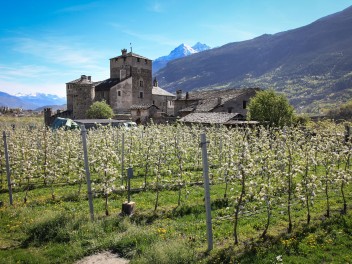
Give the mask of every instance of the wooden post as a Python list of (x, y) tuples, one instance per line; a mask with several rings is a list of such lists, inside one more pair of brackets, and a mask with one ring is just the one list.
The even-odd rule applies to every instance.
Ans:
[(3, 138), (5, 154), (6, 166), (7, 179), (8, 183), (9, 195), (10, 205), (13, 205), (12, 189), (12, 185), (11, 180), (9, 160), (8, 149), (6, 136), (6, 132), (4, 130), (3, 133)]
[(88, 159), (88, 155), (86, 139), (86, 129), (84, 125), (81, 125), (82, 144), (83, 144), (84, 157), (85, 169), (87, 182), (88, 198), (90, 213), (91, 221), (94, 221), (94, 211), (92, 197), (91, 185), (90, 174)]
[(207, 149), (206, 145), (207, 143), (205, 134), (201, 134), (201, 141), (200, 145), (202, 149), (202, 154), (203, 174), (204, 181), (205, 201), (206, 215), (207, 233), (208, 249), (206, 250), (211, 251), (213, 248), (213, 243), (212, 222), (211, 213), (210, 192), (209, 181), (208, 164), (208, 160)]

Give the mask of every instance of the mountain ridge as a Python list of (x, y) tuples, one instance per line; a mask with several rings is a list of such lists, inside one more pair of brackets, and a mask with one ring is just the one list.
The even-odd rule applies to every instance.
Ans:
[(352, 97), (352, 30), (352, 6), (343, 11), (321, 18), (306, 26), (270, 35), (266, 34), (257, 37), (250, 40), (230, 43), (190, 56), (171, 61), (156, 74), (160, 86), (169, 91), (174, 91), (180, 89), (187, 91), (203, 89), (214, 89), (236, 87), (260, 87), (265, 88), (272, 87), (277, 91), (285, 93), (298, 111), (311, 112), (320, 112), (320, 105), (332, 105)]

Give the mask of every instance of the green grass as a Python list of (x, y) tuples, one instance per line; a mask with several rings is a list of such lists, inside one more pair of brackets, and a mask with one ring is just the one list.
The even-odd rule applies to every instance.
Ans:
[(256, 240), (246, 246), (244, 252), (240, 255), (231, 247), (216, 251), (208, 258), (208, 263), (231, 263), (235, 261), (239, 263), (326, 263), (351, 263), (352, 256), (351, 247), (352, 246), (351, 235), (352, 227), (351, 214), (343, 216), (337, 215), (331, 218), (320, 221), (317, 224), (308, 226), (304, 225), (291, 235), (283, 234), (277, 237), (273, 237), (266, 241)]
[(341, 202), (339, 197), (332, 199), (332, 216), (329, 220), (324, 217), (325, 201), (320, 196), (312, 210), (312, 225), (305, 226), (305, 210), (297, 203), (293, 208), (294, 233), (287, 236), (287, 215), (275, 209), (269, 231), (269, 238), (265, 241), (258, 240), (265, 222), (265, 211), (249, 216), (241, 216), (239, 223), (239, 245), (234, 246), (233, 235), (233, 219), (221, 218), (229, 214), (231, 200), (223, 199), (224, 186), (220, 184), (212, 186), (211, 191), (214, 243), (214, 249), (210, 254), (206, 254), (207, 243), (206, 238), (205, 212), (203, 198), (203, 187), (195, 186), (182, 191), (182, 205), (177, 207), (178, 190), (165, 190), (160, 192), (159, 208), (154, 212), (155, 191), (140, 192), (132, 194), (132, 200), (136, 202), (137, 207), (134, 215), (130, 217), (120, 216), (121, 206), (126, 199), (125, 194), (112, 194), (109, 201), (109, 216), (105, 216), (104, 199), (100, 197), (94, 198), (95, 221), (91, 222), (89, 218), (88, 202), (83, 191), (79, 198), (75, 193), (77, 186), (69, 185), (55, 189), (55, 200), (52, 199), (50, 188), (39, 188), (31, 190), (27, 203), (23, 203), (23, 192), (14, 193), (14, 207), (8, 206), (8, 194), (0, 193), (0, 199), (5, 203), (0, 209), (0, 258), (3, 263), (71, 263), (83, 257), (99, 251), (109, 250), (131, 259), (133, 263), (231, 263), (235, 262), (246, 263), (275, 263), (276, 257), (281, 256), (285, 263), (298, 263), (303, 261), (309, 263), (323, 262), (328, 263), (347, 263), (352, 258), (350, 251), (352, 244), (352, 225), (350, 212), (344, 216), (340, 215)]

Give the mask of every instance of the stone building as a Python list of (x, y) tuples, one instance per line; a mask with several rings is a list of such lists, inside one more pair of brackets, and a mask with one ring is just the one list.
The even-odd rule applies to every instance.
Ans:
[(255, 96), (256, 92), (260, 90), (259, 88), (250, 88), (238, 89), (232, 88), (234, 89), (209, 90), (193, 92), (182, 94), (182, 91), (178, 90), (176, 93), (176, 98), (174, 101), (174, 110), (175, 116), (183, 117), (188, 115), (192, 113), (230, 113), (235, 113), (238, 119), (245, 119), (247, 112), (247, 107), (248, 103), (253, 96)]
[[(132, 51), (128, 53), (124, 48), (121, 55), (110, 59), (110, 78), (102, 81), (93, 82), (91, 76), (82, 75), (81, 78), (77, 79), (66, 84), (67, 100), (67, 110), (73, 119), (82, 119), (86, 118), (86, 111), (93, 102), (104, 100), (111, 106), (115, 114), (130, 114), (132, 110), (138, 109), (141, 105), (147, 108), (159, 103), (161, 94), (165, 94), (162, 100), (173, 99), (172, 95), (159, 87), (153, 90), (152, 73), (152, 60), (134, 53)], [(167, 108), (157, 107), (162, 111), (172, 113)], [(156, 79), (153, 84), (157, 84)], [(155, 90), (155, 96), (152, 95)]]
[(153, 82), (152, 93), (153, 102), (152, 103), (160, 109), (162, 113), (167, 113), (165, 114), (174, 116), (174, 100), (176, 97), (175, 95), (163, 89), (158, 86), (158, 82), (155, 77)]

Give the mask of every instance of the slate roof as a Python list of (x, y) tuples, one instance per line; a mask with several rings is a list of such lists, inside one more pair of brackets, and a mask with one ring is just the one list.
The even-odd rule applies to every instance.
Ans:
[(82, 79), (83, 78), (79, 78), (77, 79), (69, 82), (66, 84), (93, 84), (93, 83), (91, 80), (90, 82), (88, 78)]
[(254, 94), (261, 89), (257, 88), (249, 88), (237, 89), (234, 88), (230, 89), (224, 89), (216, 90), (202, 91), (188, 92), (188, 99), (184, 96), (180, 99), (175, 100), (198, 100), (198, 103), (195, 109), (195, 112), (208, 112), (213, 110), (216, 106), (222, 105), (228, 101), (233, 100), (243, 95), (250, 94)]
[(128, 53), (125, 55), (120, 55), (112, 58), (109, 60), (118, 58), (123, 57), (130, 57), (130, 56), (139, 58), (144, 59), (151, 60), (147, 58), (138, 54), (129, 52), (130, 53)]
[(110, 78), (103, 81), (95, 83), (95, 90), (98, 91), (110, 91), (110, 88), (114, 86), (120, 82), (120, 79), (118, 78)]
[(153, 86), (152, 89), (152, 94), (155, 95), (167, 96), (171, 96), (176, 97), (175, 95), (157, 86)]
[[(201, 99), (198, 105), (196, 106), (195, 111), (198, 112), (208, 112), (212, 110), (219, 105), (219, 99), (217, 98), (206, 98), (202, 100)], [(223, 103), (221, 99), (221, 104)]]
[(191, 113), (186, 116), (181, 118), (179, 121), (189, 123), (194, 123), (213, 124), (223, 124), (238, 116), (239, 115), (243, 117), (241, 114), (235, 113), (214, 112), (208, 112), (210, 113)]

